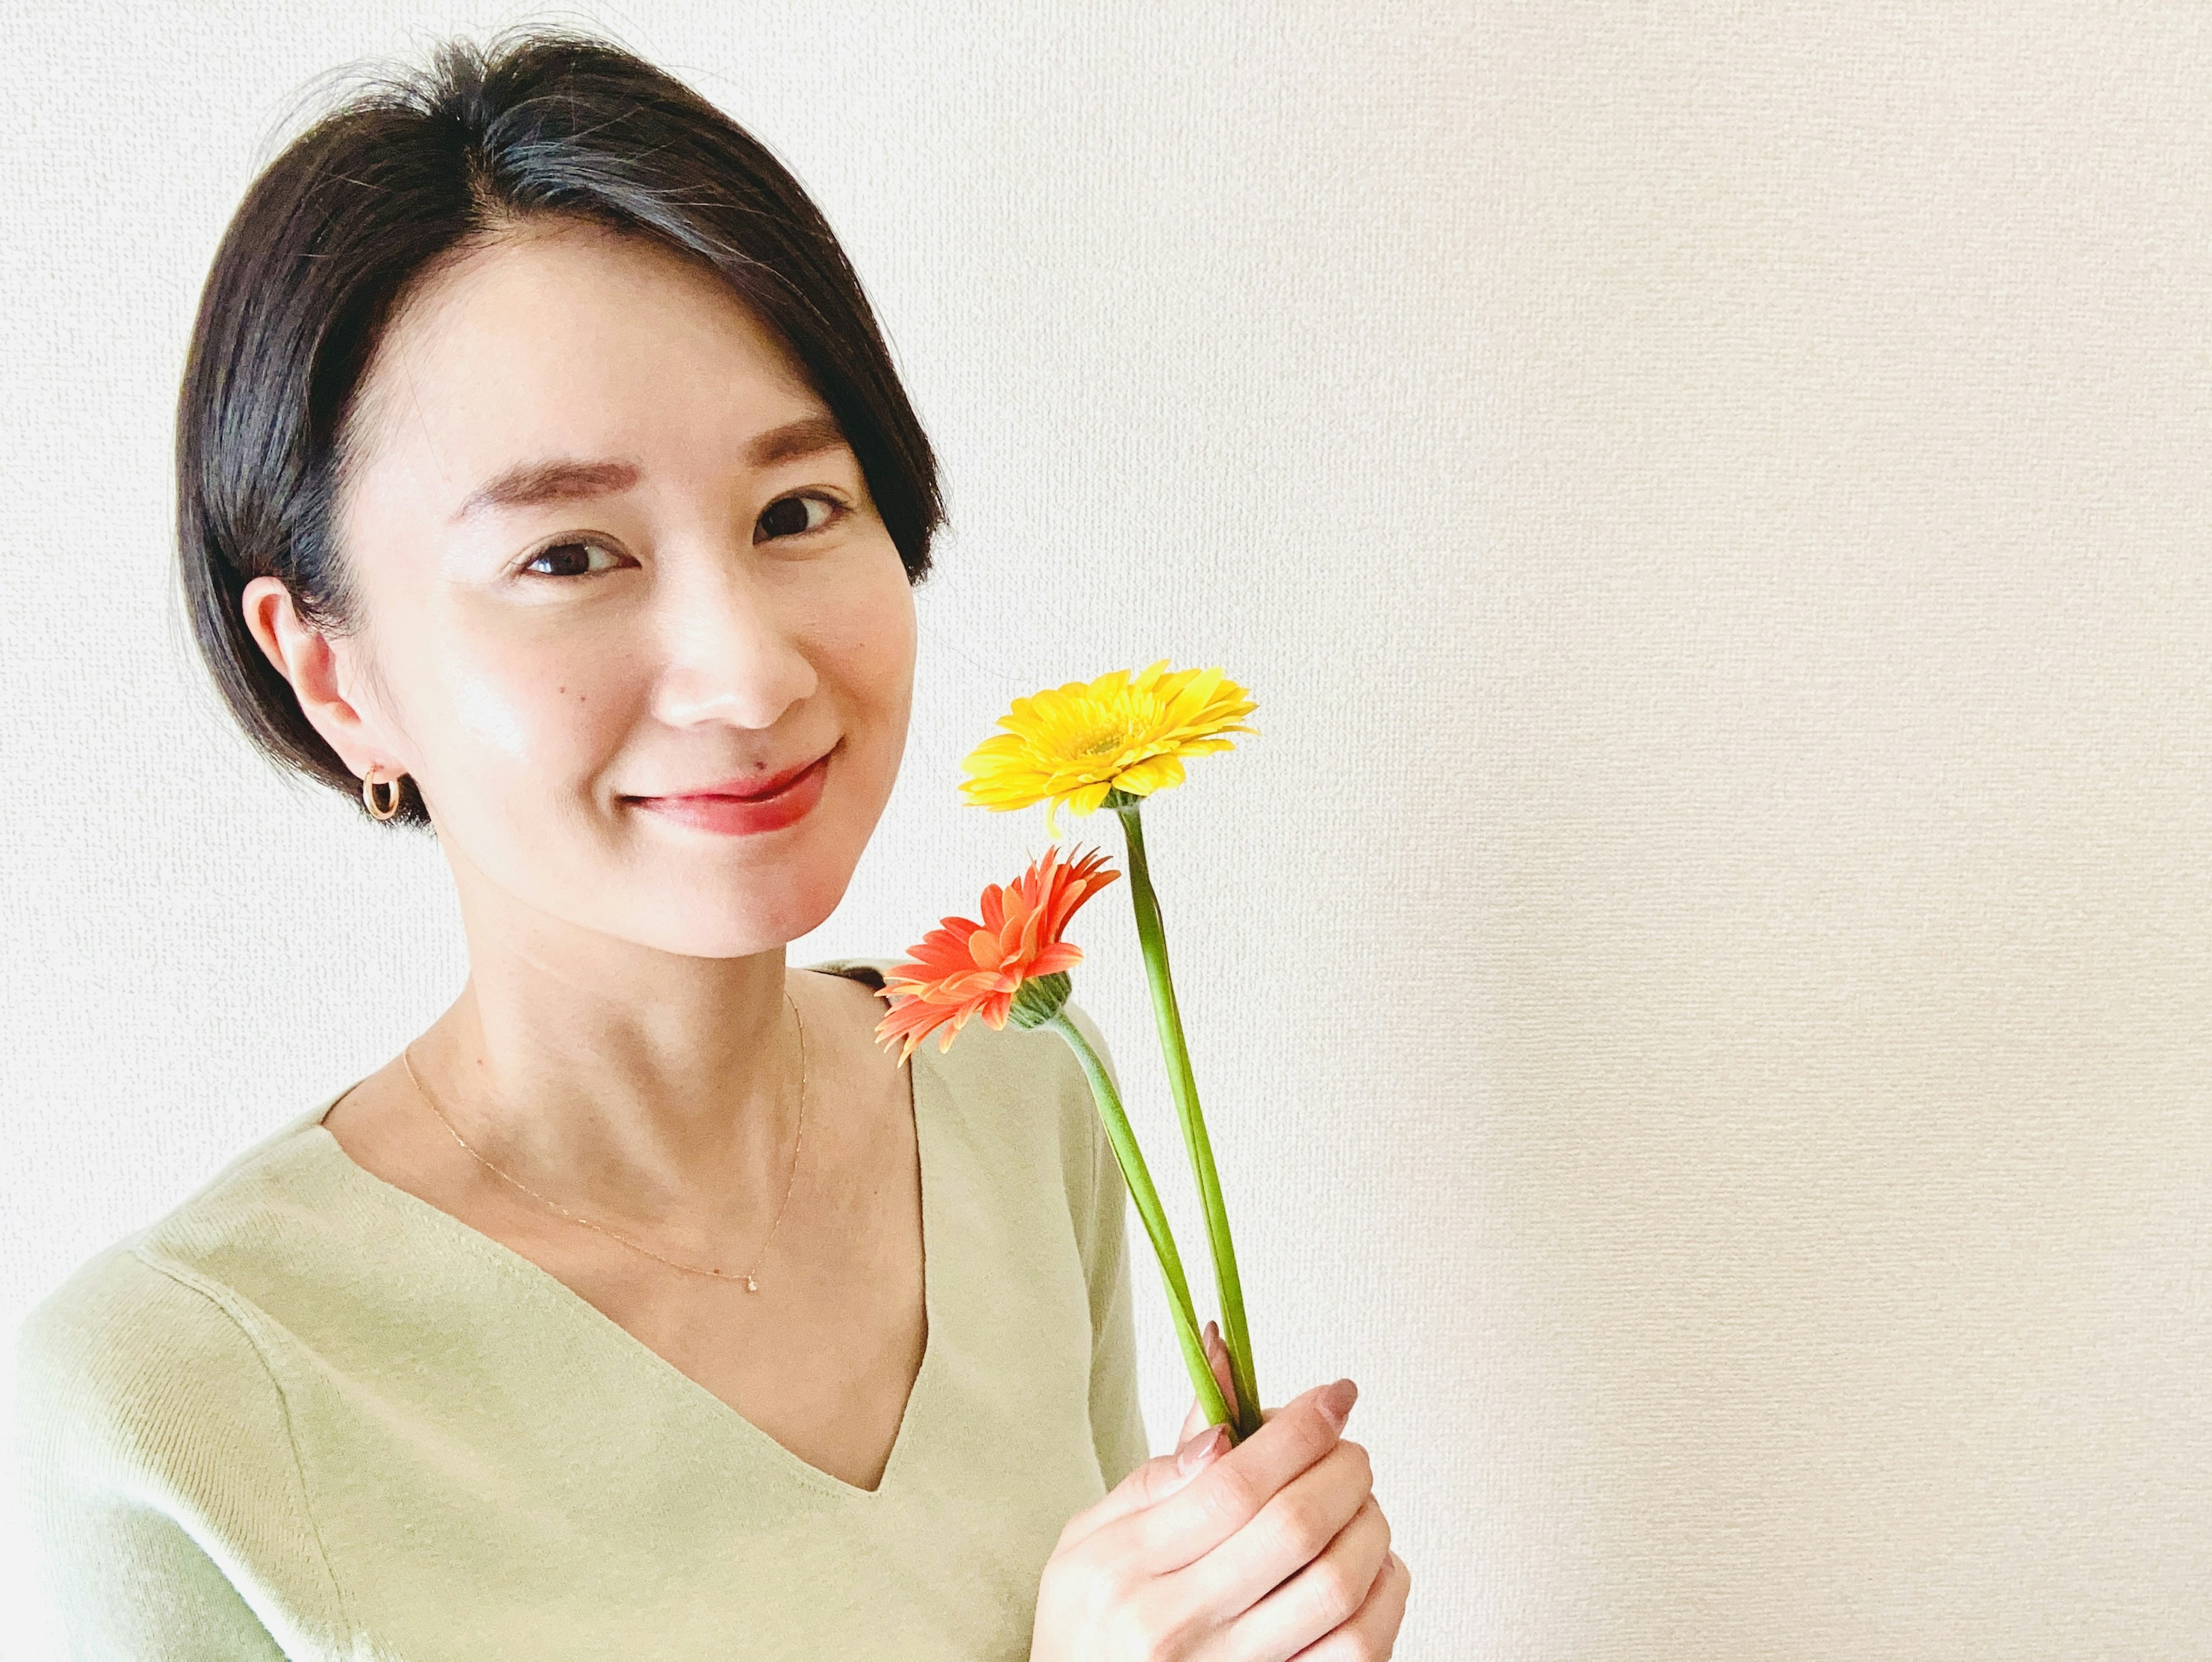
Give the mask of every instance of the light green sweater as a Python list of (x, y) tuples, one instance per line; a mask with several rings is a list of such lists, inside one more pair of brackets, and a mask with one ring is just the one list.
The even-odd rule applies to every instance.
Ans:
[[(967, 1662), (1026, 1657), (1039, 1576), (1063, 1525), (1149, 1454), (1138, 1401), (1123, 1181), (1077, 1062), (1057, 1034), (970, 1022), (946, 1054), (926, 1044), (909, 1060), (921, 1169), (927, 1331), (924, 1357), (879, 1488), (864, 1491), (805, 1463), (532, 1262), (353, 1162), (320, 1122), (343, 1091), (253, 1145), (169, 1214), (89, 1259), (27, 1317), (17, 1337), (17, 1445), (28, 1515), (75, 1656), (149, 1662), (285, 1658), (353, 1662), (807, 1658)], [(872, 977), (894, 959), (838, 959), (811, 967)]]

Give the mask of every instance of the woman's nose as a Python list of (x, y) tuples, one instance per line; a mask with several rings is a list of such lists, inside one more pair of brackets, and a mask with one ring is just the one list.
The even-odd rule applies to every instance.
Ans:
[(659, 635), (665, 657), (656, 682), (655, 715), (675, 727), (720, 721), (748, 728), (770, 728), (791, 706), (813, 693), (817, 678), (777, 599), (751, 569), (748, 551), (692, 563), (665, 585)]

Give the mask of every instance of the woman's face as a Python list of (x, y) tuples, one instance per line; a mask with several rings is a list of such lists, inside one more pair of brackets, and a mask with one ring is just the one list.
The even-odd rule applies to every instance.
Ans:
[[(783, 348), (718, 279), (655, 244), (562, 223), (479, 249), (431, 280), (389, 329), (366, 380), (340, 530), (364, 628), (330, 646), (350, 749), (324, 727), (349, 763), (397, 766), (413, 776), (465, 892), (672, 952), (726, 958), (767, 950), (811, 930), (836, 907), (891, 789), (908, 731), (915, 637), (913, 599), (902, 562), (838, 428)], [(736, 800), (820, 759), (796, 785), (762, 802)]]

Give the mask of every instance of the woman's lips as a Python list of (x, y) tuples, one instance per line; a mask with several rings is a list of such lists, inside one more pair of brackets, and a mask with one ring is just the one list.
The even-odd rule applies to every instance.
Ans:
[(764, 795), (743, 797), (712, 793), (631, 799), (636, 806), (700, 830), (726, 835), (750, 835), (773, 831), (791, 825), (811, 813), (821, 797), (833, 749), (777, 790)]

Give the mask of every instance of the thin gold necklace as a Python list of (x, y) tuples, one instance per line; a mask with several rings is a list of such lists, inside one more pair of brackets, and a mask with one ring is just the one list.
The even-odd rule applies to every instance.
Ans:
[[(760, 1290), (753, 1271), (759, 1263), (740, 1275), (708, 1267), (690, 1265), (671, 1259), (603, 1225), (568, 1210), (491, 1163), (464, 1140), (422, 1084), (412, 1068), (410, 1047), (403, 1047), (403, 1062), (414, 1088), (465, 1152), (497, 1176), (571, 1221), (599, 1232), (635, 1250), (673, 1268), (693, 1274), (742, 1281), (750, 1294)], [(780, 1223), (795, 1176), (803, 1135), (805, 1105), (806, 1045), (803, 1020), (787, 988), (783, 995), (798, 1026), (800, 1070), (798, 1124), (792, 1164), (784, 1199), (762, 1250), (763, 1257)]]

